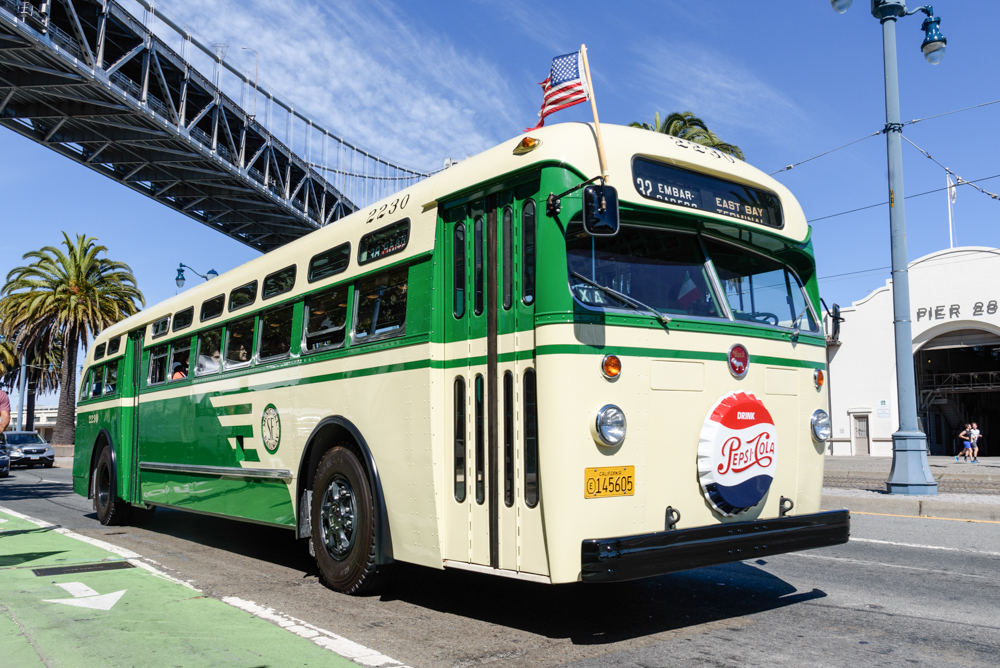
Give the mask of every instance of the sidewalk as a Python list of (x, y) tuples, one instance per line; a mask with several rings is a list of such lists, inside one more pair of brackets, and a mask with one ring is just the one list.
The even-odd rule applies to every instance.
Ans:
[(0, 664), (20, 667), (159, 666), (358, 666), (315, 642), (298, 636), (238, 608), (205, 596), (181, 581), (170, 578), (139, 558), (124, 558), (118, 548), (8, 512), (0, 511)]
[(934, 496), (914, 496), (890, 495), (885, 492), (885, 482), (891, 470), (892, 459), (888, 457), (828, 457), (826, 461), (822, 507), (826, 509), (847, 508), (853, 511), (899, 515), (1000, 522), (1000, 458), (982, 458), (978, 464), (956, 463), (953, 457), (928, 457), (930, 470), (938, 485), (938, 494)]

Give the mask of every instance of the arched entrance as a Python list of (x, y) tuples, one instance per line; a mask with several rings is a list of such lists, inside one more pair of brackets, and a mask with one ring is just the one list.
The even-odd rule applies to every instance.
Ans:
[(953, 455), (960, 451), (961, 445), (956, 438), (966, 423), (976, 422), (982, 433), (979, 456), (1000, 456), (1000, 330), (989, 324), (980, 322), (956, 321), (924, 331), (914, 342), (914, 364), (918, 394), (918, 410), (931, 454)]

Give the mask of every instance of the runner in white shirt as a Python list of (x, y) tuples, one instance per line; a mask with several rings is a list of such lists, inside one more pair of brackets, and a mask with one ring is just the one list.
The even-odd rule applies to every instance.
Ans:
[(978, 463), (978, 441), (981, 435), (981, 433), (976, 422), (972, 422), (972, 428), (969, 433), (973, 454), (972, 463)]

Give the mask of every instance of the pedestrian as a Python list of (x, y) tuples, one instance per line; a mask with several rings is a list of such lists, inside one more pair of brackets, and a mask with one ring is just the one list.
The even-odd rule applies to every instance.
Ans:
[[(962, 440), (963, 448), (961, 455), (966, 460), (966, 464), (970, 462), (972, 457), (972, 449), (970, 432), (971, 430), (971, 424), (966, 423), (963, 430), (957, 437)], [(959, 462), (959, 455), (955, 455), (956, 462)]]
[(970, 437), (972, 448), (972, 463), (978, 463), (979, 440), (981, 436), (981, 432), (978, 427), (977, 423), (973, 422), (970, 432)]
[(0, 434), (6, 429), (10, 422), (11, 405), (8, 394), (2, 390), (0, 390)]

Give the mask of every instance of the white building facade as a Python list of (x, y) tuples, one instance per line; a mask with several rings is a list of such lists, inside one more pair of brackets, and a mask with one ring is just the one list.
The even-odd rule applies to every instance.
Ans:
[[(1000, 455), (1000, 249), (981, 247), (962, 247), (932, 253), (909, 264), (912, 341), (921, 429), (927, 434), (930, 454), (954, 454), (957, 435), (967, 422), (977, 422), (983, 433), (982, 456)], [(833, 320), (827, 316), (829, 390), (833, 437), (827, 444), (828, 454), (892, 456), (891, 434), (898, 429), (892, 298), (892, 280), (840, 312), (839, 334)], [(997, 445), (991, 449), (991, 429), (997, 429)]]

